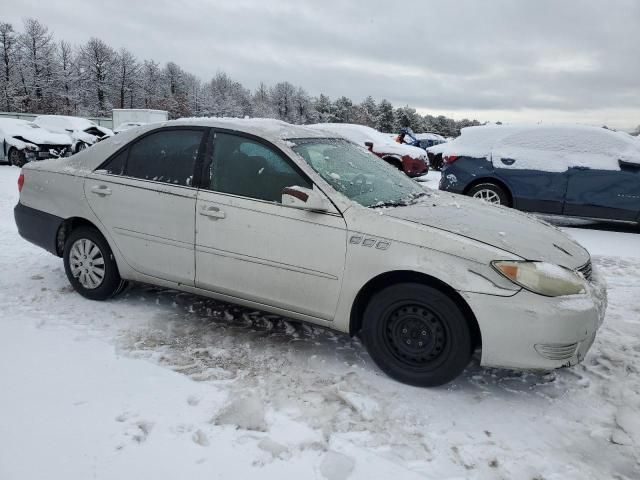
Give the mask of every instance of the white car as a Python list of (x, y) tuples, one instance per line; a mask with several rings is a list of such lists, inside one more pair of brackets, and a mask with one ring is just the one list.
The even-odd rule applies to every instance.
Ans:
[(448, 193), (428, 192), (364, 148), (316, 129), (267, 120), (192, 119), (147, 126), (119, 134), (118, 141), (107, 140), (70, 158), (26, 165), (19, 179), (20, 199), (14, 213), (19, 232), (26, 239), (63, 258), (68, 280), (83, 297), (104, 301), (119, 292), (131, 280), (212, 297), (361, 336), (373, 360), (394, 379), (414, 385), (431, 386), (451, 381), (465, 369), (475, 348), (482, 347), (481, 365), (548, 370), (581, 362), (594, 339), (606, 307), (606, 290), (586, 250), (559, 230), (522, 213)]
[(60, 157), (71, 154), (71, 143), (66, 135), (55, 134), (41, 128), (29, 121), (9, 118), (0, 118), (0, 161), (17, 166), (22, 166), (29, 161)]
[(145, 125), (145, 123), (141, 122), (125, 122), (116, 127), (113, 131), (114, 135), (130, 129)]
[(427, 174), (429, 166), (427, 154), (423, 149), (397, 142), (387, 134), (382, 133), (370, 127), (356, 124), (336, 123), (311, 124), (309, 127), (341, 136), (361, 146), (365, 146), (372, 152), (396, 168), (405, 172), (410, 178)]
[(108, 128), (97, 125), (94, 121), (79, 117), (56, 115), (40, 115), (33, 120), (34, 123), (45, 129), (55, 133), (65, 134), (70, 137), (73, 147), (73, 152), (76, 153), (106, 138), (113, 136), (114, 132)]

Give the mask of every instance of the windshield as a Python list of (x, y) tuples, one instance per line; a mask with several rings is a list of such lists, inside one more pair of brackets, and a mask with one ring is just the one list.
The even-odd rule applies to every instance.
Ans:
[(295, 144), (292, 148), (326, 181), (336, 190), (352, 200), (366, 207), (372, 207), (406, 205), (416, 198), (425, 195), (425, 191), (415, 182), (411, 180), (403, 173), (390, 165), (365, 149), (343, 139), (293, 139)]

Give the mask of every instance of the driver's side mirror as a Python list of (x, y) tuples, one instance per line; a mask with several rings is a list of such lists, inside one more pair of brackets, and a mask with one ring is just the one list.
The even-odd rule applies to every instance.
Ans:
[(292, 187), (285, 187), (282, 191), (282, 204), (288, 206), (307, 210), (320, 211), (324, 212), (328, 211), (328, 205), (326, 199), (317, 191), (307, 188), (294, 186)]
[(369, 141), (365, 142), (364, 143), (365, 147), (367, 147), (369, 151), (372, 151), (374, 145), (373, 142)]

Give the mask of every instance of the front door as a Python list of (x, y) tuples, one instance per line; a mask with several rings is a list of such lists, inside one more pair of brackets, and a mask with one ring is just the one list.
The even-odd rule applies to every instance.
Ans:
[(128, 264), (135, 270), (146, 275), (193, 286), (195, 277), (194, 249), (195, 237), (195, 208), (197, 189), (192, 186), (195, 165), (202, 147), (205, 130), (201, 129), (172, 128), (155, 131), (139, 139), (116, 154), (85, 180), (85, 195), (93, 211), (109, 232)]
[(609, 170), (591, 169), (583, 167), (574, 167), (569, 169), (569, 179), (564, 214), (569, 215), (628, 221), (635, 221), (640, 211), (640, 164), (627, 164), (620, 162), (620, 170)]
[(332, 320), (337, 306), (344, 266), (346, 247), (346, 225), (340, 213), (335, 208), (330, 212), (313, 212), (282, 205), (281, 192), (284, 187), (298, 186), (312, 188), (312, 182), (286, 156), (270, 145), (248, 136), (217, 132), (213, 139), (213, 154), (205, 168), (203, 187), (198, 194), (196, 209), (196, 286), (201, 288), (327, 320)]

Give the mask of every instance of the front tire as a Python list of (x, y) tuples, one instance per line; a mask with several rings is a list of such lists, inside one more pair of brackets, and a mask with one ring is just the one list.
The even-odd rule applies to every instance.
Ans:
[(105, 300), (110, 298), (121, 291), (125, 285), (119, 274), (116, 262), (108, 243), (97, 229), (83, 226), (71, 231), (65, 242), (63, 258), (66, 275), (73, 288), (84, 297), (94, 300)]
[(425, 285), (413, 283), (402, 283), (385, 288), (372, 297), (364, 312), (361, 337), (375, 363), (391, 377), (405, 384), (423, 387), (439, 386), (449, 382), (460, 375), (470, 361), (472, 350), (471, 332), (464, 315), (451, 298), (435, 288)]
[(498, 185), (491, 182), (479, 184), (471, 188), (467, 193), (467, 195), (484, 201), (488, 203), (510, 207), (511, 203), (508, 195), (504, 189)]
[(8, 156), (9, 164), (13, 165), (17, 167), (23, 167), (26, 163), (26, 157), (24, 152), (13, 147), (8, 151)]

